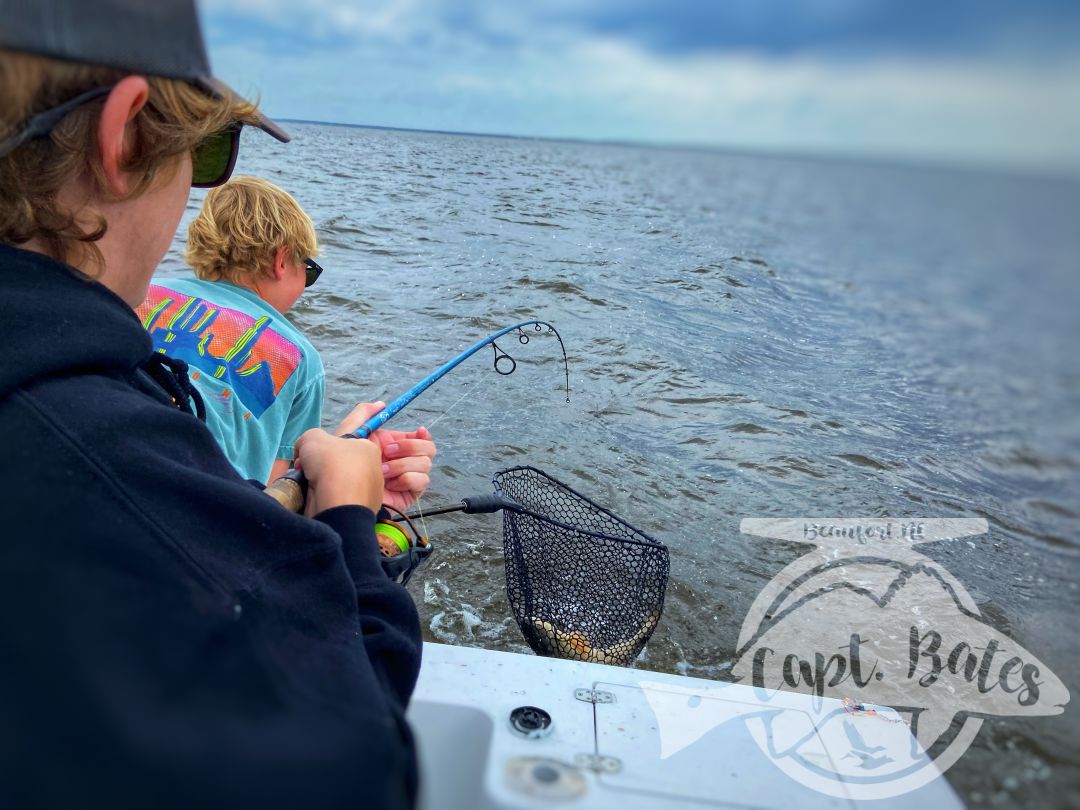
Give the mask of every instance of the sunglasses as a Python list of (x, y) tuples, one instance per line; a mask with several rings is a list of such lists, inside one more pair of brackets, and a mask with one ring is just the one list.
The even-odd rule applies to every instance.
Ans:
[(317, 280), (323, 272), (323, 268), (310, 257), (304, 260), (306, 276), (305, 281), (305, 287), (311, 287)]
[(192, 150), (192, 187), (201, 188), (211, 188), (224, 184), (230, 177), (234, 169), (238, 154), (242, 123), (236, 123), (203, 139)]
[[(231, 175), (237, 159), (242, 123), (236, 123), (203, 139), (192, 150), (193, 175), (192, 187), (208, 188), (220, 185), (227, 181)], [(111, 85), (96, 88), (77, 96), (62, 104), (39, 113), (27, 120), (19, 131), (0, 142), (0, 158), (4, 157), (28, 141), (45, 137), (70, 113), (82, 106), (106, 96), (115, 87)]]

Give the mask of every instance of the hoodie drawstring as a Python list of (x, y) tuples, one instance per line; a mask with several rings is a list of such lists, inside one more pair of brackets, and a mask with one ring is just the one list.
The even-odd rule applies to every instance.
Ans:
[[(206, 413), (203, 399), (198, 391), (190, 381), (188, 374), (188, 365), (185, 361), (167, 356), (155, 351), (149, 360), (143, 367), (153, 380), (166, 392), (181, 411), (196, 415), (201, 421), (205, 421)], [(194, 412), (189, 403), (194, 403)]]

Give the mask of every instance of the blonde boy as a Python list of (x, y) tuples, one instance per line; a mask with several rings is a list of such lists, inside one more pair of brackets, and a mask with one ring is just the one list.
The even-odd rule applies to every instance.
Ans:
[(321, 269), (313, 260), (319, 248), (312, 220), (286, 191), (260, 178), (241, 176), (209, 191), (198, 217), (189, 225), (186, 258), (197, 278), (158, 280), (137, 312), (157, 351), (188, 362), (191, 379), (204, 398), (207, 425), (242, 476), (264, 482), (283, 473), (293, 457), (295, 440), (305, 431), (321, 425), (325, 373), (318, 352), (284, 316), (306, 288), (317, 279)]

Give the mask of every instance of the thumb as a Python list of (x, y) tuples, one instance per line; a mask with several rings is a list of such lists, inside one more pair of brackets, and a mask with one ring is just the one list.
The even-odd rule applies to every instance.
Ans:
[(339, 425), (336, 434), (341, 435), (350, 434), (354, 432), (370, 418), (385, 408), (385, 403), (381, 401), (370, 403), (363, 402), (356, 405), (353, 409), (342, 421)]

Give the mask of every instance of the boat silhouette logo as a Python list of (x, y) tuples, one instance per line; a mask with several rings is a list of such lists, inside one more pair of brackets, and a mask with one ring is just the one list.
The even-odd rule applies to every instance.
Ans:
[[(698, 698), (642, 685), (659, 722), (662, 758), (672, 756), (735, 716), (743, 720), (756, 742), (784, 772), (801, 783), (834, 797), (876, 800), (904, 794), (937, 778), (966, 752), (986, 717), (1060, 715), (1070, 698), (1068, 690), (1044, 663), (983, 619), (974, 600), (958, 580), (933, 559), (915, 549), (919, 544), (985, 534), (988, 526), (982, 519), (744, 519), (740, 530), (751, 535), (810, 543), (814, 548), (785, 567), (759, 593), (744, 620), (732, 673), (734, 681), (754, 687), (756, 705)], [(813, 700), (792, 704), (791, 692), (812, 696)], [(897, 734), (896, 724), (910, 725), (912, 734)]]

